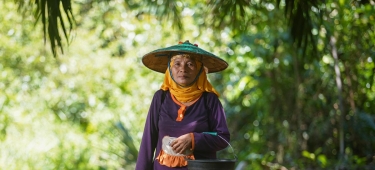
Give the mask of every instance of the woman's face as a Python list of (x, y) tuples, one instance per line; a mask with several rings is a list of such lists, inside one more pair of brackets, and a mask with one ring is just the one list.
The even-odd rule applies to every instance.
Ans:
[(183, 86), (186, 86), (192, 84), (197, 75), (198, 71), (198, 69), (196, 63), (193, 59), (187, 57), (177, 56), (172, 60), (172, 62), (171, 69), (174, 80), (179, 84)]

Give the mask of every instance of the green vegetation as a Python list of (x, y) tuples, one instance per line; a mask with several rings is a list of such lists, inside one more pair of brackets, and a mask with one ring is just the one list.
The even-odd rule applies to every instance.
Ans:
[[(188, 39), (199, 46), (220, 56), (229, 63), (229, 68), (221, 73), (209, 74), (210, 80), (222, 95), (221, 99), (225, 108), (232, 137), (231, 143), (238, 158), (237, 165), (247, 169), (370, 169), (375, 166), (375, 25), (375, 1), (303, 1), (295, 1), (296, 8), (290, 10), (290, 0), (273, 2), (263, 1), (218, 1), (214, 7), (199, 1), (180, 2), (176, 1), (141, 1), (72, 1), (73, 30), (67, 23), (67, 41), (53, 41), (54, 50), (61, 45), (64, 52), (50, 50), (50, 38), (47, 30), (47, 41), (44, 42), (43, 22), (34, 17), (35, 7), (27, 1), (19, 4), (3, 1), (0, 5), (0, 40), (0, 134), (0, 169), (83, 169), (133, 169), (148, 108), (154, 93), (161, 85), (163, 74), (152, 72), (142, 65), (141, 58), (145, 53), (158, 48), (169, 46)], [(229, 149), (220, 152), (219, 157), (232, 157)], [(69, 21), (64, 12), (62, 20)], [(224, 12), (229, 10), (237, 11), (233, 13)], [(230, 3), (244, 3), (237, 6)]]

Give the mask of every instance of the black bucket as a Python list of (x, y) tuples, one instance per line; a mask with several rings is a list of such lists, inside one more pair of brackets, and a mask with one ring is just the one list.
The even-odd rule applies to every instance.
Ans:
[(214, 160), (216, 159), (211, 160), (207, 159), (208, 160), (187, 160), (188, 164), (188, 170), (234, 170), (235, 168), (236, 159), (232, 160), (228, 159)]
[(187, 159), (187, 164), (188, 170), (235, 170), (235, 164), (237, 160), (237, 156), (235, 155), (233, 147), (232, 147), (228, 141), (227, 141), (222, 137), (216, 134), (218, 133), (215, 132), (203, 132), (203, 133), (212, 135), (220, 137), (223, 140), (230, 146), (232, 150), (234, 155), (234, 159), (211, 159), (193, 160)]

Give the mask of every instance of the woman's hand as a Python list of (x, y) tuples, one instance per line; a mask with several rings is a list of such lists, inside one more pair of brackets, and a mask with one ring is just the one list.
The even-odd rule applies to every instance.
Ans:
[(183, 135), (175, 139), (170, 145), (173, 149), (174, 152), (177, 153), (181, 154), (185, 154), (185, 151), (191, 149), (192, 145), (192, 139), (190, 134), (187, 134)]

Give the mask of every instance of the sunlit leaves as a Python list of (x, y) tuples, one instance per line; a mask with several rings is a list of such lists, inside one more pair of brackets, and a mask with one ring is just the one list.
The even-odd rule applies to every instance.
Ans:
[(314, 153), (311, 153), (305, 150), (306, 151), (302, 151), (302, 155), (306, 158), (309, 159), (314, 162), (318, 162), (316, 163), (318, 164), (320, 168), (326, 168), (328, 163), (327, 157), (325, 155), (321, 154), (322, 149), (321, 148), (317, 149)]
[[(34, 28), (32, 17), (26, 17), (22, 22), (13, 10), (6, 11), (0, 18), (3, 22), (0, 27), (2, 43), (0, 47), (1, 60), (0, 65), (0, 129), (1, 165), (17, 169), (46, 167), (50, 169), (63, 168), (78, 169), (132, 167), (142, 133), (143, 125), (153, 93), (159, 88), (164, 75), (145, 69), (140, 60), (145, 53), (155, 49), (168, 46), (187, 39), (225, 59), (229, 64), (228, 69), (220, 73), (209, 75), (211, 82), (220, 92), (232, 136), (232, 144), (239, 156), (239, 161), (247, 162), (250, 167), (257, 169), (268, 167), (308, 168), (317, 167), (330, 169), (338, 163), (338, 135), (344, 130), (345, 153), (352, 168), (360, 168), (371, 157), (375, 142), (373, 112), (375, 108), (374, 78), (374, 6), (360, 1), (338, 1), (281, 1), (277, 6), (267, 1), (148, 1), (150, 6), (143, 1), (74, 1), (72, 8), (78, 27), (70, 34), (74, 39), (61, 57), (52, 58), (50, 53), (43, 48), (40, 24)], [(338, 63), (342, 75), (344, 112), (338, 112), (337, 88), (333, 66), (334, 62), (328, 40), (333, 36), (337, 39)], [(308, 45), (304, 53), (293, 44), (293, 38), (300, 33), (309, 34), (315, 40), (313, 45), (303, 36), (300, 42)], [(295, 28), (291, 30), (284, 14), (284, 8), (292, 16)], [(338, 127), (338, 115), (344, 115), (346, 125), (343, 130)], [(172, 25), (180, 20), (185, 32), (179, 32)], [(15, 9), (15, 5), (7, 5), (6, 9)], [(118, 128), (115, 123), (121, 123), (124, 128)], [(213, 14), (207, 6), (218, 12)], [(316, 44), (319, 51), (313, 51)], [(303, 11), (295, 9), (302, 6)], [(37, 161), (47, 157), (46, 161)], [(17, 140), (16, 147), (12, 144)], [(306, 15), (309, 20), (303, 20)], [(169, 15), (169, 19), (162, 16)]]
[[(147, 109), (153, 94), (145, 91), (140, 92), (140, 84), (145, 85), (152, 84), (147, 80), (153, 80), (155, 76), (148, 74), (139, 61), (136, 48), (130, 44), (132, 57), (126, 58), (111, 57), (112, 49), (99, 49), (96, 34), (88, 29), (80, 31), (80, 38), (75, 39), (68, 51), (63, 54), (62, 58), (56, 58), (46, 57), (43, 45), (40, 41), (42, 32), (22, 34), (24, 32), (32, 32), (28, 24), (33, 25), (32, 21), (27, 20), (21, 21), (19, 17), (11, 7), (7, 6), (3, 11), (8, 18), (11, 22), (3, 22), (1, 26), (1, 33), (2, 43), (0, 49), (2, 56), (0, 62), (0, 97), (0, 122), (1, 169), (94, 169), (98, 167), (126, 167), (132, 169), (135, 157), (128, 159), (128, 144), (121, 138), (119, 129), (114, 126), (114, 121), (123, 121), (130, 134), (137, 140), (131, 142), (138, 147), (139, 136), (137, 134), (143, 128), (138, 124), (144, 120), (145, 116), (136, 116), (147, 114)], [(156, 91), (160, 84), (144, 87)], [(145, 102), (141, 107), (137, 101)], [(154, 44), (160, 40), (156, 39), (150, 44)], [(23, 29), (19, 29), (23, 23)], [(10, 32), (4, 35), (3, 32)], [(24, 42), (28, 42), (25, 46)]]

